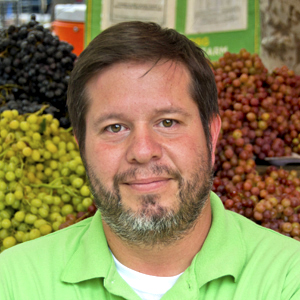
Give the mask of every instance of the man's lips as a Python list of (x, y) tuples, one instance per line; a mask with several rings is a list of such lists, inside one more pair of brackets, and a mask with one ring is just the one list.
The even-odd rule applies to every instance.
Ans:
[(160, 177), (151, 177), (153, 178), (137, 179), (131, 181), (125, 182), (123, 184), (137, 191), (146, 192), (150, 192), (158, 189), (163, 187), (167, 185), (171, 179), (172, 178)]

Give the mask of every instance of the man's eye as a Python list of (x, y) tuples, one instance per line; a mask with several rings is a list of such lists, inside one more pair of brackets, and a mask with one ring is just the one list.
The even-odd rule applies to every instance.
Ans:
[(118, 124), (114, 124), (109, 126), (108, 127), (107, 125), (106, 130), (113, 133), (117, 133), (124, 129), (124, 127), (122, 125)]
[(170, 127), (174, 125), (176, 121), (171, 119), (166, 119), (162, 121), (161, 122), (161, 126), (166, 127)]

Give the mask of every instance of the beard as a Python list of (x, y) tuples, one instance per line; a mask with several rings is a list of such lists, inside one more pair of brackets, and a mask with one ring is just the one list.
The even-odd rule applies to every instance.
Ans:
[(158, 194), (147, 194), (139, 196), (138, 200), (140, 209), (135, 211), (125, 206), (120, 193), (119, 187), (120, 183), (137, 178), (139, 174), (143, 174), (146, 172), (140, 167), (132, 168), (122, 173), (115, 175), (114, 177), (112, 190), (108, 190), (99, 179), (91, 166), (84, 162), (89, 180), (92, 193), (97, 207), (100, 211), (103, 220), (118, 237), (128, 244), (133, 245), (152, 247), (156, 245), (165, 245), (176, 241), (184, 237), (194, 226), (201, 213), (204, 206), (208, 200), (212, 185), (213, 179), (213, 173), (212, 166), (209, 159), (205, 159), (201, 156), (197, 165), (197, 169), (193, 170), (192, 175), (190, 180), (186, 180), (181, 176), (179, 171), (166, 166), (154, 165), (147, 169), (147, 174), (156, 175), (167, 175), (171, 176), (172, 180), (176, 180), (178, 185), (178, 191), (174, 197), (177, 200), (173, 207), (169, 208), (162, 206), (160, 202), (162, 196)]

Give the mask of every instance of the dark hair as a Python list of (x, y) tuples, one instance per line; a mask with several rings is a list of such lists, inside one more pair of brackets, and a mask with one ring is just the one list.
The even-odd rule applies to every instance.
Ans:
[(68, 86), (67, 101), (69, 116), (71, 123), (73, 127), (73, 131), (78, 141), (81, 154), (84, 156), (86, 125), (85, 118), (88, 108), (89, 103), (85, 89), (87, 82), (97, 74), (107, 67), (120, 62), (132, 61), (151, 62), (155, 65), (160, 59), (165, 59), (177, 62), (181, 62), (189, 71), (192, 79), (190, 90), (191, 96), (198, 105), (199, 112), (207, 142), (208, 149), (211, 150), (211, 146), (210, 123), (213, 117), (219, 113), (215, 80), (210, 64), (203, 50), (185, 36), (172, 29), (163, 29), (158, 24), (135, 21), (120, 23), (105, 30), (92, 40), (85, 50), (80, 55), (71, 74)]

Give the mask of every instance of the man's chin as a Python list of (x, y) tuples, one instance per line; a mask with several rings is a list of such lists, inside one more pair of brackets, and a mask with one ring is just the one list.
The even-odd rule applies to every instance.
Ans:
[[(130, 203), (126, 206), (126, 201), (123, 201), (121, 196), (121, 202), (124, 209), (130, 211), (134, 214), (141, 217), (150, 218), (148, 219), (157, 218), (162, 218), (170, 214), (171, 211), (173, 214), (176, 209), (175, 205), (177, 204), (173, 203), (173, 208), (166, 205), (172, 202), (169, 197), (166, 197), (159, 194), (146, 194), (137, 196), (135, 202), (130, 199)], [(136, 204), (135, 207), (131, 207), (133, 202)], [(178, 199), (174, 196), (175, 200)]]

